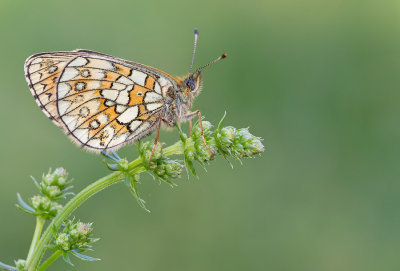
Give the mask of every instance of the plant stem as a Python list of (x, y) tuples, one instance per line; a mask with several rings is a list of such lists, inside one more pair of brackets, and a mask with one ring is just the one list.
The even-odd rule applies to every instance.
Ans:
[(26, 261), (30, 261), (31, 258), (34, 251), (39, 240), (46, 220), (43, 218), (39, 216), (37, 216), (36, 219), (36, 225), (34, 233), (30, 247)]
[(38, 270), (39, 271), (43, 271), (47, 269), (50, 265), (62, 255), (62, 251), (60, 250), (58, 250), (52, 254), (40, 267)]
[(165, 156), (169, 156), (173, 155), (182, 154), (184, 153), (182, 141), (179, 141), (174, 144), (164, 149), (163, 148), (163, 153)]
[(68, 218), (74, 210), (78, 207), (89, 198), (98, 192), (115, 183), (119, 182), (123, 180), (123, 174), (120, 172), (114, 172), (102, 178), (88, 186), (69, 201), (53, 220), (47, 228), (43, 234), (37, 246), (34, 250), (31, 257), (27, 263), (27, 270), (32, 271), (36, 270), (45, 251), (52, 238), (52, 229), (54, 226), (57, 230), (60, 227), (64, 220)]
[[(124, 180), (124, 172), (116, 171), (98, 180), (85, 188), (68, 202), (52, 221), (44, 232), (38, 243), (33, 249), (31, 256), (27, 261), (26, 266), (28, 271), (35, 271), (37, 268), (52, 238), (52, 228), (58, 229), (61, 225), (72, 213), (78, 207), (89, 198), (107, 187), (113, 184), (120, 182)], [(128, 165), (128, 171), (132, 174), (137, 174), (146, 171), (146, 169), (142, 164), (141, 158), (137, 158)], [(166, 156), (183, 153), (182, 144), (180, 141), (165, 149), (164, 154)], [(43, 264), (47, 264), (48, 260)], [(42, 270), (43, 265), (39, 270)]]

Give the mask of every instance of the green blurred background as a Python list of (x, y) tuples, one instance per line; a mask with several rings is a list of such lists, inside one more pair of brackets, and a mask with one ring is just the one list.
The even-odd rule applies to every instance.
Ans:
[[(152, 212), (148, 214), (139, 207), (124, 185), (115, 185), (92, 198), (75, 213), (78, 218), (95, 223), (94, 235), (101, 238), (90, 255), (101, 258), (102, 262), (86, 263), (74, 258), (75, 269), (60, 260), (49, 270), (307, 270), (399, 270), (400, 234), (400, 144), (399, 107), (400, 97), (400, 1), (305, 0), (191, 1), (24, 1), (0, 0), (0, 76), (1, 106), (0, 211), (0, 261), (10, 263), (26, 256), (34, 226), (34, 218), (19, 212), (14, 206), (17, 191), (27, 198), (37, 191), (28, 176), (39, 177), (51, 167), (64, 166), (75, 180), (75, 192), (107, 173), (100, 157), (75, 147), (63, 133), (45, 117), (32, 98), (24, 78), (23, 63), (29, 55), (44, 51), (90, 49), (153, 66), (179, 76), (187, 72), (191, 57), (194, 27), (198, 27), (200, 34), (196, 65), (204, 64), (225, 51), (230, 55), (227, 59), (204, 71), (204, 89), (193, 107), (201, 110), (208, 120), (216, 124), (226, 110), (228, 114), (225, 124), (237, 127), (250, 127), (252, 133), (264, 138), (266, 151), (261, 157), (244, 161), (243, 166), (234, 161), (234, 170), (220, 157), (204, 171), (199, 168), (200, 180), (182, 178), (174, 189), (156, 182), (144, 174), (140, 189)], [(162, 140), (171, 143), (178, 139), (177, 132), (162, 131)], [(136, 157), (136, 146), (127, 146), (119, 153), (132, 159)]]

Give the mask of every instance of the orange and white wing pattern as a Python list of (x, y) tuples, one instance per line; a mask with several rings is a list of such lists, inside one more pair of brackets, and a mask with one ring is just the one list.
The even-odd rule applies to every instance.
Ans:
[(84, 148), (94, 151), (100, 151), (118, 148), (127, 143), (138, 140), (155, 130), (167, 110), (166, 101), (166, 94), (169, 88), (176, 88), (177, 81), (167, 74), (151, 67), (91, 51), (82, 50), (67, 52), (42, 53), (31, 56), (25, 63), (25, 75), (34, 98), (45, 114), (66, 132), (68, 136)]

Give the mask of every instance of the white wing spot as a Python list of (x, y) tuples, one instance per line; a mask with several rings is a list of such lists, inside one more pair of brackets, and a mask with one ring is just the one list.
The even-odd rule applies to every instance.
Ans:
[(169, 87), (171, 87), (172, 86), (170, 82), (166, 79), (164, 77), (160, 77), (159, 80), (159, 81), (161, 85), (161, 94), (164, 96), (166, 96), (166, 92), (168, 91)]
[(101, 124), (105, 124), (108, 120), (108, 115), (104, 114), (102, 114), (98, 116), (98, 120), (99, 120)]
[(146, 108), (148, 111), (152, 111), (157, 109), (163, 106), (163, 104), (161, 103), (150, 103), (152, 104), (148, 104), (147, 103)]
[(131, 79), (137, 84), (141, 86), (144, 86), (145, 84), (145, 80), (147, 76), (145, 73), (139, 71), (133, 70), (132, 73), (129, 78)]
[(76, 90), (80, 91), (85, 89), (86, 83), (84, 82), (77, 82), (75, 85)]
[(107, 100), (104, 104), (109, 107), (111, 107), (115, 105), (115, 102), (111, 101), (112, 100)]
[(124, 76), (122, 76), (115, 82), (121, 83), (126, 85), (130, 85), (133, 84), (133, 81)]
[(60, 115), (64, 115), (65, 113), (71, 105), (72, 103), (71, 101), (67, 101), (59, 100), (58, 103), (58, 107), (59, 113)]
[(90, 76), (90, 71), (86, 69), (81, 71), (81, 76), (86, 78)]
[(69, 131), (73, 131), (75, 128), (77, 124), (77, 121), (79, 116), (77, 115), (71, 116), (67, 115), (63, 117), (62, 118), (64, 122), (68, 128)]
[(114, 82), (112, 85), (112, 89), (120, 90), (124, 90), (127, 86), (123, 84)]
[(101, 96), (102, 94), (103, 98), (110, 100), (115, 101), (118, 96), (119, 92), (117, 90), (113, 89), (105, 89), (101, 91)]
[(93, 68), (99, 68), (105, 70), (115, 71), (116, 69), (116, 68), (113, 64), (113, 63), (107, 60), (99, 59), (95, 58), (91, 58), (89, 63), (85, 66)]
[(142, 122), (143, 121), (134, 120), (136, 121), (132, 121), (129, 126), (129, 128), (131, 131), (135, 131)]
[(161, 94), (161, 90), (160, 86), (156, 81), (154, 89), (157, 93)]
[(68, 94), (72, 88), (68, 83), (61, 83), (59, 84), (58, 85), (58, 97), (59, 99), (64, 97), (68, 95)]
[(118, 145), (124, 142), (128, 136), (128, 133), (125, 133), (121, 135), (117, 137), (116, 137), (113, 139), (111, 141), (108, 145), (109, 149), (110, 148), (114, 146)]
[(60, 82), (68, 81), (74, 78), (79, 75), (79, 71), (77, 69), (73, 68), (66, 68), (63, 73), (61, 79), (60, 77)]
[(117, 120), (121, 123), (128, 123), (135, 119), (137, 117), (138, 113), (138, 108), (137, 106), (133, 106), (124, 111), (121, 115), (117, 117)]
[(79, 115), (82, 117), (87, 117), (89, 115), (90, 111), (88, 107), (82, 107), (79, 112)]
[(49, 74), (50, 73), (54, 73), (58, 68), (58, 67), (54, 65), (52, 66), (48, 69)]
[(69, 64), (68, 66), (71, 67), (80, 67), (85, 65), (89, 62), (88, 61), (87, 59), (82, 57), (79, 57), (77, 58), (70, 63)]
[(100, 126), (100, 122), (96, 119), (94, 120), (92, 120), (89, 125), (91, 129), (96, 129)]
[(33, 73), (40, 69), (41, 68), (41, 64), (31, 64), (29, 67), (29, 73)]
[(150, 127), (150, 123), (148, 122), (143, 123), (140, 127), (135, 128), (137, 129), (135, 130), (131, 130), (134, 131), (131, 135), (130, 137), (132, 138), (132, 137), (136, 136), (141, 133), (145, 131), (146, 129)]
[(116, 99), (116, 103), (124, 105), (127, 105), (129, 102), (129, 96), (128, 91), (121, 91), (119, 94), (118, 98)]
[(126, 106), (122, 105), (117, 105), (115, 110), (116, 110), (117, 113), (122, 113), (128, 108)]
[(158, 102), (158, 101), (162, 100), (162, 96), (159, 94), (155, 92), (150, 91), (148, 92), (147, 92), (145, 96), (144, 101), (146, 103)]

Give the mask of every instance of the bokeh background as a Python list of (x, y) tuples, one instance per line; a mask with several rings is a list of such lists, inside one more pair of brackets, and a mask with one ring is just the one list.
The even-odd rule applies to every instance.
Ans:
[[(0, 261), (10, 264), (16, 259), (26, 257), (34, 226), (34, 218), (19, 212), (14, 206), (17, 191), (27, 198), (37, 192), (28, 176), (39, 177), (51, 167), (64, 166), (75, 180), (75, 192), (107, 173), (100, 157), (75, 147), (60, 130), (47, 119), (34, 102), (24, 78), (23, 63), (29, 55), (39, 52), (85, 48), (154, 66), (171, 74), (181, 75), (187, 72), (191, 57), (194, 27), (198, 27), (200, 35), (195, 65), (201, 65), (226, 51), (230, 57), (204, 71), (204, 90), (196, 100), (194, 108), (201, 109), (206, 119), (216, 123), (227, 110), (226, 125), (249, 127), (254, 134), (263, 137), (266, 151), (261, 157), (234, 164), (234, 170), (220, 157), (204, 170), (199, 168), (200, 180), (181, 178), (176, 189), (160, 184), (144, 174), (140, 190), (152, 213), (148, 214), (139, 207), (124, 185), (115, 185), (90, 199), (74, 215), (95, 225), (94, 235), (101, 238), (90, 255), (101, 258), (102, 262), (86, 263), (74, 258), (75, 269), (60, 260), (49, 270), (295, 270), (399, 270), (400, 234), (400, 122), (400, 5), (399, 1), (342, 0), (184, 1), (81, 1), (24, 1), (0, 0), (0, 91), (1, 95), (0, 172)], [(178, 139), (177, 131), (162, 131), (162, 141), (172, 143)], [(119, 153), (132, 159), (136, 157), (136, 146), (127, 146)]]

